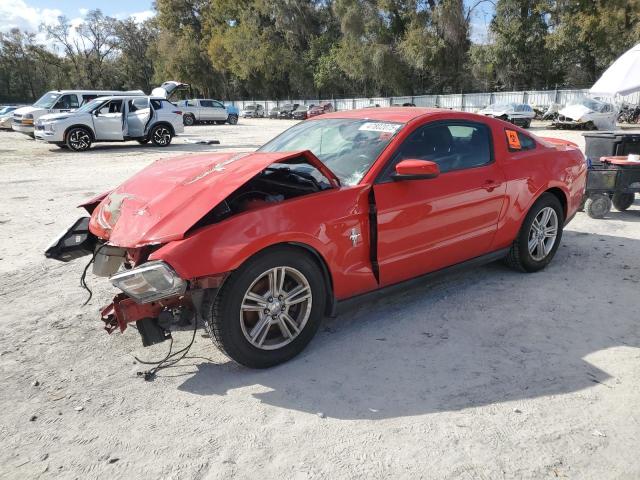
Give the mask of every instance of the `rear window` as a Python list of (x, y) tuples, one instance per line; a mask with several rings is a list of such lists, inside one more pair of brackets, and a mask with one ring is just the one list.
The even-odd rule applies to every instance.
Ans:
[(530, 137), (516, 130), (506, 129), (505, 132), (509, 151), (513, 152), (517, 152), (522, 151), (531, 150), (536, 148), (536, 144), (534, 140)]

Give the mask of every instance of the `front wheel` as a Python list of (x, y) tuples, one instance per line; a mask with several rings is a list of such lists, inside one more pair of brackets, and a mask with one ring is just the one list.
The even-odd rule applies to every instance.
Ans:
[(73, 128), (67, 132), (66, 141), (66, 146), (71, 150), (77, 152), (85, 151), (89, 149), (91, 145), (92, 141), (91, 134), (87, 129), (81, 127)]
[(513, 244), (507, 257), (507, 263), (512, 267), (524, 272), (534, 272), (545, 268), (553, 258), (559, 246), (562, 236), (564, 221), (563, 209), (557, 197), (550, 193), (544, 193), (534, 204), (528, 213), (517, 237)]
[(236, 125), (238, 122), (238, 116), (234, 114), (230, 114), (232, 115), (229, 115), (227, 120), (229, 124), (234, 125)]
[(286, 361), (300, 353), (310, 341), (318, 329), (325, 311), (326, 289), (322, 274), (314, 259), (305, 253), (293, 248), (282, 247), (268, 250), (249, 260), (229, 277), (213, 299), (205, 302), (203, 310), (207, 328), (214, 343), (235, 362), (251, 368), (268, 368)]
[(620, 211), (624, 211), (631, 207), (634, 202), (635, 198), (635, 193), (615, 193), (612, 198), (612, 203), (615, 208)]
[(165, 147), (170, 145), (172, 139), (172, 135), (171, 131), (167, 126), (163, 125), (157, 125), (152, 129), (150, 134), (152, 143), (156, 146), (161, 147)]

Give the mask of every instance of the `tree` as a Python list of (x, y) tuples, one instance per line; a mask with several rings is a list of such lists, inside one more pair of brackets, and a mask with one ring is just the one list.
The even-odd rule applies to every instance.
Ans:
[(60, 16), (55, 24), (42, 24), (40, 28), (46, 33), (48, 39), (53, 41), (64, 52), (66, 60), (70, 62), (73, 67), (73, 82), (76, 88), (104, 88), (114, 83), (113, 61), (118, 44), (116, 34), (116, 20), (103, 14), (98, 8), (97, 10), (88, 11), (82, 23), (74, 27), (65, 16)]

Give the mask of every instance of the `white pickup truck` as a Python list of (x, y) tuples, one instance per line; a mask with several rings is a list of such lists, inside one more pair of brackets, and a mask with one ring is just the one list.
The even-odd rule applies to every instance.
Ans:
[(228, 123), (232, 125), (238, 124), (239, 110), (233, 106), (226, 106), (220, 101), (209, 99), (190, 99), (188, 100), (181, 100), (175, 103), (183, 112), (183, 121), (185, 126), (190, 126), (200, 122), (203, 123), (214, 122), (218, 124)]

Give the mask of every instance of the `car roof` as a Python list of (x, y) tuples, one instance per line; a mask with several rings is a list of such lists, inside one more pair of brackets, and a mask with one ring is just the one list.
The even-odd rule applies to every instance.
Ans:
[(450, 110), (445, 109), (414, 107), (384, 107), (380, 108), (368, 108), (327, 113), (322, 115), (322, 119), (333, 118), (338, 118), (361, 119), (383, 121), (400, 122), (405, 123), (422, 116), (428, 115), (432, 115), (445, 112)]

